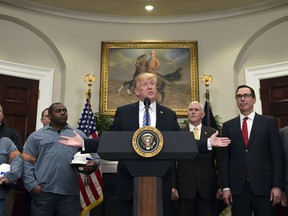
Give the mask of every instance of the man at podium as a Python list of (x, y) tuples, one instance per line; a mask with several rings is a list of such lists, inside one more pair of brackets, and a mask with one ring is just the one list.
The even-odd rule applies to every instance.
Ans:
[[(138, 102), (118, 107), (116, 111), (113, 123), (110, 129), (112, 131), (135, 131), (141, 127), (149, 125), (156, 128), (160, 131), (182, 131), (177, 121), (176, 113), (170, 109), (161, 105), (156, 101), (157, 93), (157, 75), (150, 73), (140, 73), (134, 80), (135, 93), (139, 99)], [(119, 161), (117, 169), (117, 186), (118, 208), (117, 212), (119, 216), (132, 216), (133, 208), (133, 178), (128, 171), (123, 162)], [(162, 178), (163, 192), (163, 215), (168, 216), (170, 215), (169, 210), (169, 205), (172, 187), (172, 166)], [(84, 147), (83, 144), (83, 140), (76, 133), (74, 137), (63, 137), (62, 144), (76, 146), (85, 148), (85, 152), (97, 152), (98, 144), (96, 140), (84, 140)], [(217, 137), (218, 132), (214, 134), (207, 140), (197, 142), (198, 151), (203, 152), (211, 150), (213, 146), (227, 146), (231, 141), (227, 138), (223, 138)], [(148, 119), (145, 113), (145, 104), (147, 108), (147, 102), (148, 104)]]

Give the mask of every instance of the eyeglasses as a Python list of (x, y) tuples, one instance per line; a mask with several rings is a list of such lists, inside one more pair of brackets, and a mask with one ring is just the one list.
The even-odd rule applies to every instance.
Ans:
[(236, 97), (235, 98), (238, 100), (239, 100), (243, 99), (241, 98), (248, 99), (253, 95), (249, 94), (238, 94), (234, 96)]

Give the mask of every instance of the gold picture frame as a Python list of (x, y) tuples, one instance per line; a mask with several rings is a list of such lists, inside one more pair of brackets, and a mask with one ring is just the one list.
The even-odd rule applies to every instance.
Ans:
[(133, 82), (133, 74), (141, 72), (139, 68), (140, 63), (146, 62), (146, 66), (150, 62), (149, 58), (152, 56), (151, 52), (155, 52), (160, 64), (160, 68), (156, 71), (163, 79), (165, 83), (163, 89), (164, 93), (157, 96), (163, 105), (170, 108), (175, 111), (178, 117), (186, 117), (188, 104), (194, 100), (199, 100), (198, 62), (198, 52), (197, 41), (102, 41), (101, 48), (101, 66), (100, 99), (100, 113), (105, 115), (114, 116), (117, 107), (138, 101), (138, 99), (134, 93), (132, 82)]

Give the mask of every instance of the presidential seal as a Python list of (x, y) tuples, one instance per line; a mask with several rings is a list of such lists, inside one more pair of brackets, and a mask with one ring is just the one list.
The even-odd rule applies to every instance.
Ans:
[(137, 154), (143, 157), (147, 157), (147, 158), (155, 156), (162, 150), (163, 146), (163, 137), (159, 130), (151, 126), (146, 126), (138, 129), (134, 134), (132, 138), (132, 145), (134, 149)]

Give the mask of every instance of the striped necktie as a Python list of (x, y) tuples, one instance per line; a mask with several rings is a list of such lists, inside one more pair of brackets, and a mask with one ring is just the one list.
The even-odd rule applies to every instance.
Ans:
[(143, 120), (143, 127), (146, 126), (150, 126), (151, 124), (151, 120), (149, 112), (150, 111), (146, 112), (146, 110), (144, 111)]

